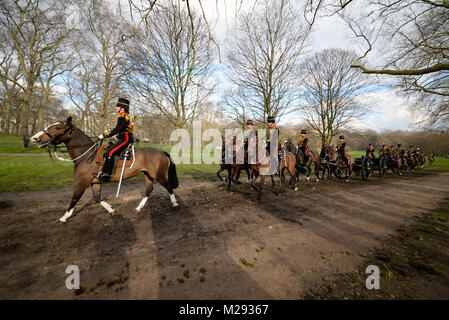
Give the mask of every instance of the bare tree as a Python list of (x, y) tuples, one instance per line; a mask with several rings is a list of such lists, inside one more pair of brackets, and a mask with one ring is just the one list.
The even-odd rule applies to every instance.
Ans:
[(297, 97), (296, 90), (299, 61), (303, 53), (308, 32), (302, 23), (302, 17), (296, 14), (294, 5), (287, 0), (273, 1), (264, 0), (256, 3), (254, 10), (248, 13), (239, 14), (238, 23), (233, 33), (233, 41), (227, 45), (228, 50), (227, 59), (228, 70), (227, 74), (235, 89), (228, 96), (225, 102), (236, 114), (240, 121), (244, 121), (244, 117), (251, 117), (264, 123), (269, 115), (279, 118), (290, 111), (293, 103)]
[[(398, 84), (407, 95), (416, 97), (417, 101), (412, 108), (427, 116), (422, 124), (449, 126), (449, 44), (449, 2), (445, 0), (373, 0), (357, 1), (347, 0), (343, 1), (329, 0), (309, 1), (304, 14), (309, 17), (309, 21), (312, 25), (317, 16), (339, 14), (345, 21), (358, 38), (362, 39), (367, 49), (353, 63), (353, 67), (361, 70), (367, 74), (388, 75), (393, 76), (398, 80)], [(384, 53), (383, 60), (374, 64), (370, 58), (376, 50)]]
[(62, 3), (58, 1), (40, 2), (39, 0), (29, 0), (21, 1), (5, 0), (0, 3), (0, 21), (1, 27), (7, 31), (8, 36), (8, 42), (3, 44), (11, 46), (14, 50), (13, 57), (17, 59), (17, 63), (24, 80), (22, 83), (10, 78), (7, 80), (13, 82), (22, 89), (24, 93), (20, 113), (20, 134), (25, 135), (29, 133), (29, 116), (31, 108), (33, 93), (36, 84), (43, 68), (53, 54), (56, 47), (60, 46), (65, 38), (68, 32), (64, 24)]
[(366, 77), (358, 70), (350, 67), (356, 56), (354, 52), (338, 49), (326, 49), (306, 59), (300, 68), (302, 87), (302, 97), (298, 111), (302, 112), (308, 125), (316, 131), (320, 135), (322, 144), (331, 144), (334, 137), (339, 133), (343, 126), (347, 125), (353, 120), (360, 117), (366, 112), (367, 108), (358, 101), (358, 97), (367, 84)]
[[(21, 82), (22, 75), (17, 65), (15, 64), (14, 53), (13, 49), (8, 46), (1, 46), (0, 51), (1, 58), (0, 61), (0, 80), (2, 91), (2, 98), (0, 114), (2, 119), (1, 128), (2, 132), (10, 133), (12, 119), (16, 114), (15, 106), (19, 103), (20, 93), (22, 89)], [(3, 36), (0, 40), (5, 44), (5, 39)], [(17, 123), (21, 120), (17, 117), (14, 121)]]
[(202, 106), (215, 87), (211, 77), (211, 63), (213, 59), (213, 51), (209, 45), (207, 26), (194, 12), (190, 12), (183, 6), (179, 6), (176, 1), (170, 1), (164, 9), (159, 10), (146, 20), (148, 28), (140, 30), (134, 38), (135, 42), (134, 49), (130, 51), (128, 61), (136, 65), (132, 77), (129, 77), (129, 84), (138, 94), (147, 108), (161, 115), (177, 128), (190, 126), (193, 120), (198, 117)]

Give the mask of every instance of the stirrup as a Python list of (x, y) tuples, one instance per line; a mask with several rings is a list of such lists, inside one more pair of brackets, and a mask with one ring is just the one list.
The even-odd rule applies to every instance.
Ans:
[(110, 180), (111, 177), (112, 176), (106, 173), (100, 172), (102, 173), (92, 173), (93, 177), (101, 181), (106, 182)]

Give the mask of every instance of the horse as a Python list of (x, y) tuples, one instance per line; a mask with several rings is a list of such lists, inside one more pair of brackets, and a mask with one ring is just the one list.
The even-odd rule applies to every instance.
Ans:
[(323, 173), (321, 178), (323, 179), (327, 169), (327, 179), (331, 178), (332, 173), (332, 169), (336, 167), (332, 166), (329, 157), (329, 152), (334, 149), (334, 146), (324, 145), (323, 143), (320, 153), (320, 169), (322, 166), (323, 170)]
[(283, 145), (281, 148), (282, 156), (281, 160), (279, 162), (279, 169), (278, 169), (280, 177), (280, 184), (279, 191), (283, 190), (282, 189), (282, 184), (285, 180), (284, 170), (287, 169), (291, 177), (292, 190), (296, 191), (297, 190), (296, 183), (297, 178), (296, 171), (296, 166), (297, 162), (295, 154), (288, 150), (286, 146), (287, 140)]
[(420, 154), (418, 157), (418, 162), (420, 166), (420, 168), (424, 168), (424, 166), (426, 162), (426, 160), (424, 154)]
[(395, 152), (391, 153), (390, 151), (389, 156), (388, 166), (391, 170), (393, 174), (394, 174), (396, 170), (396, 174), (402, 175), (403, 167), (404, 169), (404, 164), (402, 158), (398, 152)]
[(332, 166), (334, 166), (334, 172), (339, 179), (341, 175), (341, 170), (345, 170), (345, 176), (346, 182), (348, 182), (353, 170), (353, 167), (355, 163), (355, 158), (351, 157), (353, 156), (346, 155), (348, 161), (347, 165), (346, 162), (345, 164), (340, 154), (336, 152), (335, 148), (327, 148), (326, 151), (329, 157), (331, 167)]
[[(224, 181), (220, 174), (222, 172), (225, 170), (228, 170), (228, 174), (227, 189), (229, 191), (231, 187), (231, 182), (234, 182), (234, 184), (242, 184), (239, 180), (240, 174), (242, 169), (246, 171), (248, 179), (248, 183), (250, 181), (250, 177), (249, 166), (245, 163), (241, 164), (235, 163), (236, 154), (237, 154), (236, 138), (237, 137), (233, 136), (233, 141), (232, 156), (233, 162), (230, 164), (225, 163), (226, 157), (226, 142), (229, 138), (226, 139), (222, 134), (222, 162), (219, 169), (217, 173), (218, 178), (222, 181)], [(244, 157), (248, 156), (245, 152)]]
[(408, 168), (410, 173), (413, 173), (414, 171), (414, 169), (417, 163), (415, 158), (412, 153), (408, 153), (405, 159), (406, 159)]
[[(73, 124), (71, 115), (64, 123), (64, 121), (53, 124), (35, 134), (30, 140), (40, 148), (48, 146), (50, 151), (52, 145), (56, 147), (59, 144), (65, 144), (70, 157), (74, 163), (74, 175), (75, 183), (72, 197), (68, 208), (64, 215), (58, 221), (64, 223), (72, 216), (75, 206), (87, 188), (91, 185), (94, 201), (102, 206), (112, 215), (115, 211), (107, 202), (100, 199), (102, 182), (92, 176), (92, 172), (99, 172), (102, 166), (94, 161), (88, 161), (93, 159), (98, 151), (98, 144), (90, 139), (86, 134)], [(153, 183), (155, 179), (160, 184), (168, 191), (173, 208), (178, 206), (173, 190), (179, 186), (175, 163), (169, 154), (150, 147), (136, 149), (134, 157), (135, 162), (132, 168), (126, 167), (123, 175), (123, 179), (128, 179), (135, 176), (140, 173), (144, 173), (146, 186), (146, 190), (145, 195), (139, 204), (136, 208), (137, 212), (141, 211), (148, 199), (153, 189)], [(111, 177), (110, 181), (119, 181), (120, 177), (120, 170), (116, 170)], [(168, 181), (166, 176), (168, 172)]]
[(428, 157), (429, 165), (430, 166), (435, 162), (434, 153), (430, 153)]
[[(249, 159), (249, 165), (252, 172), (250, 183), (251, 188), (255, 189), (258, 193), (257, 197), (257, 201), (261, 200), (262, 191), (262, 187), (265, 183), (265, 179), (268, 174), (261, 174), (264, 173), (270, 173), (271, 164), (271, 160), (269, 152), (264, 148), (261, 150), (259, 150), (259, 144), (257, 132), (256, 133), (256, 138), (249, 141), (248, 148), (248, 152), (251, 152), (253, 156), (253, 159)], [(260, 180), (258, 188), (255, 187), (255, 182), (260, 175)], [(271, 176), (272, 185), (274, 188), (274, 182), (273, 175), (269, 175)], [(261, 153), (258, 152), (261, 151)]]
[(294, 146), (290, 139), (287, 139), (284, 143), (285, 149), (291, 152), (296, 156), (298, 173), (300, 172), (304, 172), (304, 167), (308, 169), (306, 178), (308, 182), (310, 178), (311, 169), (311, 165), (314, 164), (314, 172), (316, 176), (316, 181), (319, 182), (319, 172), (321, 169), (321, 160), (319, 154), (313, 150), (309, 150), (309, 159), (306, 164), (304, 160), (305, 158), (303, 152)]

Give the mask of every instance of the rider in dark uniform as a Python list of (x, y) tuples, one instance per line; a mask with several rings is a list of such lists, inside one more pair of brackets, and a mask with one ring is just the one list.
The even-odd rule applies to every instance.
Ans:
[(383, 143), (382, 148), (379, 152), (379, 157), (381, 157), (388, 154), (388, 147), (384, 144)]
[[(276, 126), (274, 117), (270, 116), (267, 119), (268, 128), (267, 137), (267, 151), (269, 152), (270, 156), (271, 163), (270, 170), (271, 174), (275, 174), (277, 171), (277, 164), (279, 160), (279, 130)], [(270, 149), (271, 144), (272, 145), (272, 149)], [(277, 159), (278, 161), (275, 160)]]
[(394, 156), (395, 150), (393, 145), (391, 145), (389, 149), (389, 154), (390, 156)]
[(373, 143), (369, 143), (368, 149), (366, 151), (366, 156), (372, 158), (370, 159), (374, 159), (375, 157), (375, 153), (374, 155), (375, 150), (372, 144)]
[(345, 163), (347, 166), (348, 164), (348, 159), (346, 156), (345, 146), (346, 146), (344, 139), (344, 136), (340, 136), (339, 139), (340, 139), (337, 145), (337, 151), (340, 155), (342, 159)]
[(404, 160), (405, 153), (405, 149), (402, 146), (402, 144), (398, 144), (397, 147), (397, 149), (396, 150), (401, 157), (404, 162), (405, 158)]
[(247, 130), (245, 133), (244, 143), (244, 147), (245, 153), (248, 149), (248, 140), (254, 135), (255, 135), (254, 125), (252, 120), (247, 120), (246, 126), (247, 124)]
[(304, 154), (304, 164), (308, 162), (309, 158), (308, 151), (309, 153), (308, 143), (308, 139), (306, 136), (307, 133), (306, 130), (302, 130), (301, 133), (301, 137), (298, 141), (298, 147), (300, 151), (301, 149), (303, 156)]
[(114, 155), (120, 155), (123, 150), (127, 148), (129, 144), (133, 143), (133, 122), (129, 114), (129, 100), (120, 97), (116, 106), (116, 111), (118, 112), (117, 119), (117, 124), (115, 128), (110, 131), (107, 131), (103, 134), (98, 137), (100, 139), (111, 137), (118, 134), (118, 141), (108, 149), (107, 153), (101, 173), (93, 173), (94, 177), (104, 182), (109, 181), (112, 173), (114, 162)]
[(250, 152), (250, 154), (247, 154), (248, 150), (248, 145), (250, 140), (256, 139), (256, 133), (254, 127), (253, 120), (249, 119), (251, 120), (247, 120), (247, 131), (245, 131), (244, 144), (245, 157), (244, 158), (245, 164), (252, 163), (253, 163), (253, 161), (249, 162), (247, 159), (251, 157), (252, 161), (256, 159), (252, 159), (255, 157), (255, 153)]

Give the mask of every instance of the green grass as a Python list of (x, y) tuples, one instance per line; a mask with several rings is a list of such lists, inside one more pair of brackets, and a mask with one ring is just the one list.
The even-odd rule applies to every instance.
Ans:
[(50, 158), (37, 156), (2, 156), (0, 159), (0, 192), (11, 191), (38, 190), (53, 188), (58, 188), (72, 185), (74, 180), (73, 177), (73, 165), (69, 163), (65, 163), (61, 162), (53, 163)]
[[(58, 160), (52, 161), (49, 157), (32, 155), (46, 151), (30, 145), (28, 150), (24, 149), (20, 136), (9, 134), (0, 134), (0, 153), (25, 153), (25, 155), (18, 156), (14, 155), (0, 156), (0, 192), (12, 191), (41, 190), (53, 188), (68, 187), (72, 186), (74, 182), (73, 175), (73, 164), (69, 162), (63, 162)], [(184, 164), (182, 163), (177, 165), (177, 171), (180, 179), (186, 178), (199, 179), (216, 179), (215, 175), (218, 168), (218, 164)], [(423, 171), (449, 172), (449, 159), (442, 157), (436, 157), (436, 161), (430, 168), (427, 162)], [(139, 143), (138, 148), (150, 146), (170, 153), (172, 146), (146, 143)], [(360, 157), (366, 153), (363, 151), (352, 151), (348, 153), (355, 157)], [(126, 181), (129, 182), (143, 181), (143, 177), (140, 175)], [(193, 149), (196, 154), (201, 149)], [(190, 158), (193, 159), (193, 153)]]
[[(70, 187), (74, 184), (73, 171), (73, 164), (69, 162), (63, 162), (55, 159), (54, 163), (49, 157), (41, 156), (16, 156), (13, 155), (9, 156), (0, 156), (0, 192), (15, 191), (40, 190), (65, 187)], [(218, 165), (197, 164), (179, 164), (177, 167), (177, 172), (180, 179), (186, 178), (201, 179), (214, 179), (216, 171), (218, 170)], [(143, 175), (139, 175), (134, 178), (126, 180), (130, 182), (143, 181)]]
[(23, 143), (23, 137), (19, 135), (13, 134), (0, 133), (0, 153), (23, 153), (28, 154), (44, 153), (48, 149), (40, 149), (36, 146), (30, 142), (28, 148), (24, 148)]
[[(426, 155), (426, 163), (423, 169), (421, 170), (436, 172), (449, 172), (449, 158), (441, 157), (435, 157), (435, 162), (431, 165), (433, 166), (429, 166), (429, 162), (427, 161), (428, 157), (428, 155)], [(348, 154), (356, 158), (361, 158), (361, 157), (366, 155), (366, 151), (360, 151), (356, 150), (358, 151), (352, 151), (348, 152)]]

